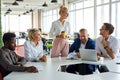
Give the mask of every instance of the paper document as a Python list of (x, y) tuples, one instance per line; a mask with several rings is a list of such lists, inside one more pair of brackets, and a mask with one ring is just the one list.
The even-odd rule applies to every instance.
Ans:
[(77, 53), (73, 52), (72, 52), (68, 54), (67, 59), (78, 59)]

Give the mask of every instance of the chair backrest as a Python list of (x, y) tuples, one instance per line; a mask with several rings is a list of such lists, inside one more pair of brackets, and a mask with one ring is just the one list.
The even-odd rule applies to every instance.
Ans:
[(24, 45), (19, 45), (15, 47), (17, 48), (15, 50), (16, 54), (17, 54), (22, 57), (26, 56), (24, 54)]
[(48, 39), (46, 42), (46, 47), (48, 48), (52, 48), (53, 39)]
[(0, 71), (0, 80), (2, 80), (2, 76)]
[(79, 37), (79, 33), (77, 32), (75, 32), (74, 35), (74, 39), (78, 38)]

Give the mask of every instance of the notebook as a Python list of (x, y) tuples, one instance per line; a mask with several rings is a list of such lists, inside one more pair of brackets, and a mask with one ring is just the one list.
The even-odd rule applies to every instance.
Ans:
[(97, 57), (97, 53), (96, 50), (88, 49), (79, 49), (81, 58), (82, 60), (93, 61), (98, 61)]

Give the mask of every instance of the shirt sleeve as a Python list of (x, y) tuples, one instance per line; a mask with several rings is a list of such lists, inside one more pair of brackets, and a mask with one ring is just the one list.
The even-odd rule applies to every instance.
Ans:
[(112, 46), (112, 50), (115, 55), (117, 55), (119, 52), (119, 43), (118, 39), (115, 39), (114, 44)]
[(77, 38), (70, 47), (69, 52), (70, 53), (76, 51), (74, 52), (79, 52), (79, 50), (78, 43), (79, 45)]
[(22, 65), (24, 65), (26, 62), (25, 58), (18, 55), (14, 52), (14, 54), (16, 57), (17, 62), (18, 62)]
[[(0, 51), (1, 55), (0, 53), (0, 64), (5, 70), (10, 71), (24, 71), (25, 69), (25, 67), (24, 66), (20, 66), (14, 65), (12, 61), (8, 59), (10, 58), (6, 57), (9, 55), (7, 54), (8, 55), (4, 54), (7, 52), (3, 51)], [(15, 56), (13, 54), (12, 58), (14, 59), (14, 57), (18, 58)], [(11, 54), (11, 53), (10, 52), (10, 54)]]
[(72, 35), (71, 34), (71, 27), (69, 21), (68, 23), (68, 36)]
[(96, 40), (96, 50), (98, 54), (102, 54), (101, 53), (99, 46), (99, 43), (100, 41), (98, 37)]
[(39, 51), (40, 52), (38, 56), (38, 59), (42, 57), (43, 57), (44, 53), (43, 52), (43, 43), (44, 42), (40, 41), (39, 46), (40, 46)]
[(52, 39), (53, 38), (55, 37), (54, 30), (55, 32), (54, 28), (54, 24), (53, 22), (49, 33), (49, 35)]

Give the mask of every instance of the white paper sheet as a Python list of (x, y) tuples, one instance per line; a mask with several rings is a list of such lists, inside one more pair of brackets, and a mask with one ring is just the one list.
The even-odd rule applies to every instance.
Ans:
[(73, 52), (72, 52), (68, 54), (67, 59), (78, 59), (77, 53)]

